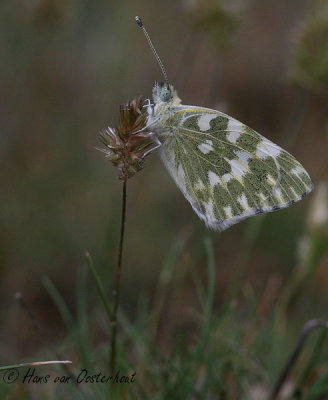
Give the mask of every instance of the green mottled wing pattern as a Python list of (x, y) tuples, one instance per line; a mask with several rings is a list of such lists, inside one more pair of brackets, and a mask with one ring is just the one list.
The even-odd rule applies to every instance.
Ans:
[(165, 134), (162, 138), (161, 157), (174, 180), (192, 206), (194, 210), (210, 229), (223, 230), (236, 223), (246, 218), (257, 214), (269, 212), (287, 207), (300, 200), (312, 190), (312, 183), (308, 174), (299, 162), (289, 153), (240, 122), (220, 112), (200, 107), (186, 106), (181, 105), (174, 108), (170, 118), (166, 121)]

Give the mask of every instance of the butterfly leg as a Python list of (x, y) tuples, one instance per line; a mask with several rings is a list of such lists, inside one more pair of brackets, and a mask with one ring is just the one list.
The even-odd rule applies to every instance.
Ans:
[(143, 158), (149, 154), (153, 151), (159, 148), (162, 144), (156, 135), (153, 135), (153, 138), (154, 146), (146, 151), (143, 155), (142, 158)]
[(153, 120), (152, 121), (141, 129), (130, 134), (133, 135), (137, 134), (146, 130), (155, 124), (159, 121), (159, 118)]
[(150, 99), (145, 99), (145, 103), (147, 104), (144, 104), (143, 108), (150, 107), (152, 111), (152, 115), (153, 113), (154, 105), (155, 104), (151, 103)]

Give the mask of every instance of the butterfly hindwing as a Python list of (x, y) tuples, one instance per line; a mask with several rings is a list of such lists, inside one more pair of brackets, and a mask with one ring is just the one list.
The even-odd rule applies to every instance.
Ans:
[(166, 122), (166, 130), (171, 131), (171, 135), (166, 135), (161, 145), (161, 156), (171, 175), (195, 211), (208, 227), (217, 230), (223, 230), (236, 223), (250, 216), (287, 207), (303, 198), (305, 194), (312, 190), (312, 183), (310, 177), (300, 163), (290, 154), (242, 123), (218, 111), (197, 107), (180, 105), (174, 108), (170, 118)]

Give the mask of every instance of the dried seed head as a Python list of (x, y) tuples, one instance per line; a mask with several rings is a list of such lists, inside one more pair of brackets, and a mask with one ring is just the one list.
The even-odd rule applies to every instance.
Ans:
[(146, 126), (147, 114), (143, 111), (144, 101), (140, 98), (128, 102), (124, 105), (120, 106), (120, 114), (118, 126), (114, 128), (109, 127), (105, 130), (101, 132), (101, 140), (106, 148), (101, 150), (106, 154), (106, 156), (118, 170), (119, 179), (125, 180), (131, 177), (137, 172), (141, 170), (144, 166), (144, 157), (158, 146), (158, 141), (153, 133), (144, 127)]
[(290, 68), (290, 75), (292, 80), (299, 86), (313, 92), (318, 92), (323, 91), (327, 88), (328, 80), (328, 5), (319, 7), (320, 2), (315, 2), (313, 13), (305, 19), (303, 23), (299, 27), (295, 35), (295, 39), (293, 55), (293, 59)]

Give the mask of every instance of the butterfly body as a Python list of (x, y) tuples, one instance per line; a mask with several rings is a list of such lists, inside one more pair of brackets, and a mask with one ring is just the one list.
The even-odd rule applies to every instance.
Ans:
[(308, 174), (299, 162), (287, 152), (242, 123), (231, 117), (218, 111), (201, 107), (181, 105), (181, 101), (172, 85), (166, 84), (161, 85), (155, 84), (153, 91), (154, 104), (148, 107), (148, 119), (147, 124), (156, 134), (161, 143), (160, 152), (163, 161), (174, 180), (199, 217), (204, 221), (209, 228), (216, 230), (223, 230), (236, 223), (251, 216), (284, 208), (300, 200), (312, 190), (312, 183)]

